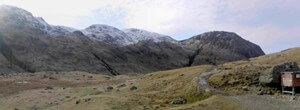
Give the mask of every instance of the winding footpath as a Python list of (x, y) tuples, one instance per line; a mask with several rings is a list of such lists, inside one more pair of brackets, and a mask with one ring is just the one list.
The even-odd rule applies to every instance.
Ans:
[(199, 84), (202, 89), (206, 92), (215, 94), (220, 95), (226, 96), (230, 96), (230, 94), (228, 94), (222, 91), (216, 89), (210, 86), (207, 80), (209, 79), (209, 77), (215, 74), (217, 74), (221, 72), (221, 70), (219, 70), (216, 68), (213, 69), (213, 70), (206, 72), (202, 73), (199, 78)]
[(199, 78), (199, 83), (201, 88), (205, 90), (205, 92), (210, 92), (215, 91), (215, 89), (209, 85), (207, 81), (209, 77), (220, 72), (221, 71), (216, 68), (211, 71), (202, 73)]

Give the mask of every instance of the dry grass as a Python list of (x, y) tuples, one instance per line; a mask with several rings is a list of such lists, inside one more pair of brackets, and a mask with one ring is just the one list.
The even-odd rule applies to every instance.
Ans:
[[(169, 103), (175, 98), (184, 97), (188, 100), (189, 104), (185, 105), (179, 105), (182, 106), (186, 106), (205, 99), (211, 95), (209, 94), (203, 94), (200, 88), (197, 83), (197, 78), (201, 73), (212, 69), (212, 66), (198, 66), (196, 67), (184, 68), (180, 69), (151, 73), (141, 77), (137, 77), (137, 80), (128, 81), (125, 83), (127, 86), (119, 89), (119, 91), (115, 90), (98, 95), (92, 96), (94, 101), (89, 103), (88, 106), (93, 108), (112, 109), (131, 110), (138, 109), (167, 109), (177, 107)], [(87, 107), (86, 103), (78, 104), (68, 103), (62, 106), (68, 109), (81, 109)], [(136, 86), (138, 89), (134, 91), (129, 90), (132, 86)], [(110, 85), (117, 89), (118, 85)]]
[[(68, 110), (126, 110), (155, 109), (189, 109), (204, 109), (202, 110), (218, 109), (231, 110), (242, 109), (240, 105), (226, 97), (220, 96), (213, 96), (210, 94), (204, 94), (198, 84), (198, 78), (203, 72), (210, 71), (214, 66), (204, 65), (202, 66), (198, 66), (158, 72), (146, 74), (147, 75), (123, 75), (115, 77), (78, 72), (72, 72), (53, 74), (44, 78), (45, 73), (39, 73), (34, 76), (22, 75), (18, 75), (7, 78), (0, 78), (0, 95), (0, 109), (7, 110), (16, 108), (24, 110), (38, 109), (55, 110), (59, 109)], [(273, 54), (252, 59), (249, 61), (241, 61), (229, 63), (218, 66), (219, 69), (224, 70), (219, 74), (213, 75), (209, 80), (211, 84), (230, 92), (237, 92), (244, 86), (249, 86), (257, 84), (259, 74), (266, 69), (271, 67), (276, 64), (288, 61), (297, 61), (300, 65), (300, 49), (294, 49), (274, 54)], [(172, 100), (179, 97), (183, 97), (188, 100), (188, 104), (180, 105), (174, 105), (170, 104)], [(52, 86), (55, 88), (51, 90), (44, 90), (48, 86)], [(26, 81), (31, 83), (19, 84), (15, 82)], [(107, 86), (112, 86), (114, 90), (107, 90)], [(131, 86), (136, 86), (137, 90), (130, 90)], [(123, 84), (127, 85), (124, 87), (117, 87)], [(88, 77), (92, 75), (92, 79)], [(50, 76), (54, 79), (49, 79)]]
[[(53, 86), (54, 90), (45, 90), (45, 86), (35, 88), (31, 88), (31, 83), (22, 86), (21, 89), (16, 90), (12, 93), (8, 93), (7, 95), (0, 99), (1, 104), (3, 105), (1, 109), (11, 109), (16, 108), (24, 110), (31, 109), (47, 109), (54, 110), (58, 109), (71, 110), (80, 110), (84, 109), (99, 110), (113, 109), (122, 110), (129, 110), (152, 109), (167, 109), (188, 106), (197, 103), (210, 97), (212, 95), (202, 93), (201, 89), (198, 85), (198, 76), (202, 73), (211, 70), (214, 66), (203, 65), (205, 66), (199, 66), (151, 73), (144, 75), (111, 77), (78, 72), (50, 75), (56, 80), (42, 79), (43, 75), (31, 77), (26, 81), (30, 82), (34, 81), (43, 82), (43, 84)], [(187, 99), (189, 103), (184, 105), (174, 105), (170, 104), (173, 99), (183, 97)], [(11, 81), (13, 82), (25, 77), (20, 75), (10, 78), (3, 79), (0, 81)], [(138, 90), (129, 90), (133, 86), (137, 86)], [(114, 90), (107, 90), (107, 86), (112, 86)], [(125, 87), (117, 87), (122, 84), (125, 84)], [(87, 76), (94, 76), (91, 80)], [(68, 83), (57, 83), (63, 81)], [(75, 104), (77, 100), (79, 103)]]
[(152, 97), (156, 99), (171, 99), (181, 97), (193, 97), (199, 95), (201, 92), (200, 88), (198, 85), (198, 76), (202, 73), (211, 69), (212, 69), (212, 66), (197, 66), (195, 67), (185, 68), (167, 71), (158, 72), (149, 74), (144, 77), (139, 81), (135, 84), (141, 88), (136, 92), (138, 93), (142, 93), (138, 95), (141, 95), (146, 94), (146, 96)]

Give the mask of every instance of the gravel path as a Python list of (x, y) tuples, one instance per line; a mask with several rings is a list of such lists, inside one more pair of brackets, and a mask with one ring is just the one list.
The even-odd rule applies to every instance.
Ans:
[(211, 71), (202, 73), (199, 78), (199, 84), (202, 89), (206, 92), (213, 93), (213, 94), (217, 94), (226, 96), (230, 96), (230, 95), (222, 91), (216, 89), (210, 86), (207, 81), (209, 77), (213, 75), (222, 72), (216, 68), (212, 70)]
[(210, 92), (214, 90), (214, 88), (210, 86), (209, 85), (207, 81), (208, 78), (214, 74), (221, 72), (215, 68), (216, 69), (214, 69), (211, 71), (202, 73), (199, 78), (199, 83), (201, 88), (205, 90), (205, 92)]
[(259, 95), (252, 95), (246, 94), (248, 95), (236, 96), (225, 96), (228, 100), (237, 102), (238, 104), (242, 105), (244, 109), (251, 110), (300, 110), (300, 102), (298, 96), (295, 100), (291, 100), (292, 98), (292, 96), (286, 95), (282, 96), (266, 95), (257, 96)]

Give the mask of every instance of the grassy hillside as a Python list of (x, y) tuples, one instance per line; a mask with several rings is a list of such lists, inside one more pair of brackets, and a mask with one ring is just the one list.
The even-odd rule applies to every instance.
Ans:
[[(55, 110), (59, 109), (68, 110), (137, 110), (143, 109), (158, 110), (163, 109), (184, 110), (199, 109), (208, 110), (215, 109), (234, 110), (245, 109), (252, 106), (252, 103), (249, 105), (242, 103), (238, 99), (243, 96), (227, 96), (204, 93), (202, 89), (198, 84), (200, 75), (204, 72), (210, 71), (216, 67), (205, 64), (201, 66), (197, 66), (166, 71), (162, 71), (141, 75), (134, 74), (130, 75), (122, 75), (114, 77), (103, 75), (92, 74), (83, 72), (72, 72), (50, 73), (44, 72), (33, 74), (15, 74), (8, 76), (0, 77), (0, 109), (12, 109), (17, 108), (23, 110), (39, 109), (50, 110)], [(247, 61), (241, 61), (228, 63), (218, 66), (221, 73), (213, 75), (209, 78), (209, 82), (215, 87), (231, 93), (244, 93), (245, 89), (254, 90), (259, 87), (258, 80), (259, 75), (265, 70), (277, 64), (289, 61), (295, 61), (300, 64), (300, 48), (296, 48), (273, 54), (251, 59)], [(183, 98), (187, 100), (187, 104), (175, 105), (171, 102), (179, 98)], [(241, 100), (249, 98), (247, 96)]]
[[(32, 74), (14, 75), (7, 78), (0, 78), (0, 83), (10, 83), (10, 85), (1, 87), (4, 91), (0, 91), (0, 101), (1, 109), (13, 109), (15, 108), (23, 110), (37, 109), (54, 110), (60, 109), (67, 110), (115, 110), (121, 110), (160, 109), (189, 109), (194, 108), (201, 109), (222, 108), (233, 109), (239, 107), (221, 96), (213, 96), (202, 91), (198, 84), (198, 77), (204, 72), (209, 71), (215, 67), (203, 64), (203, 66), (198, 66), (152, 73), (145, 75), (123, 75), (115, 77), (108, 77), (110, 76), (92, 74), (81, 72), (71, 72), (55, 74), (43, 74), (45, 73)], [(177, 105), (171, 104), (174, 99), (177, 99), (181, 97), (187, 100), (187, 104)], [(8, 88), (12, 88), (17, 87), (10, 92)], [(132, 87), (136, 87), (136, 89), (132, 89)], [(218, 102), (218, 105), (213, 104)]]
[[(149, 109), (163, 108), (165, 109), (167, 108), (178, 107), (171, 104), (171, 101), (176, 98), (183, 97), (187, 99), (189, 104), (206, 99), (211, 95), (209, 94), (203, 94), (200, 88), (197, 83), (197, 78), (201, 73), (212, 69), (212, 66), (196, 66), (198, 67), (193, 67), (173, 70), (157, 72), (148, 74), (126, 82), (121, 84), (111, 85), (114, 89), (109, 92), (101, 93), (101, 94), (85, 96), (92, 98), (93, 102), (88, 103), (89, 107), (95, 108), (99, 107), (107, 109), (144, 109), (148, 108)], [(69, 103), (65, 103), (59, 106), (65, 109), (82, 109), (86, 107), (87, 103), (75, 104), (73, 100)], [(131, 90), (129, 89), (134, 86), (138, 88), (135, 90)], [(124, 87), (117, 87), (123, 84), (127, 85)]]
[(232, 92), (241, 93), (243, 88), (247, 88), (255, 85), (258, 86), (259, 75), (264, 71), (269, 68), (270, 68), (275, 65), (286, 62), (292, 62), (290, 61), (296, 62), (300, 65), (300, 48), (295, 48), (287, 50), (281, 52), (267, 55), (251, 59), (248, 61), (240, 61), (228, 63), (219, 66), (219, 69), (223, 71), (219, 74), (213, 75), (213, 76), (209, 78), (209, 83), (218, 88), (224, 89), (225, 91)]

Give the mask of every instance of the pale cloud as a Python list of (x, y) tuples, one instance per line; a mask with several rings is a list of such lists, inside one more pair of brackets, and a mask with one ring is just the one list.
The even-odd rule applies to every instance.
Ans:
[(291, 47), (300, 46), (300, 43), (295, 43), (295, 41), (300, 41), (300, 37), (298, 35), (300, 31), (300, 22), (296, 19), (300, 18), (300, 13), (299, 0), (1, 0), (0, 4), (14, 5), (25, 9), (31, 12), (36, 16), (42, 16), (49, 24), (62, 25), (79, 28), (84, 28), (89, 25), (97, 23), (109, 24), (121, 28), (139, 28), (169, 35), (177, 39), (185, 39), (191, 37), (191, 33), (195, 34), (199, 34), (206, 31), (222, 30), (236, 32), (244, 38), (258, 44), (268, 53), (275, 52), (285, 48)]

